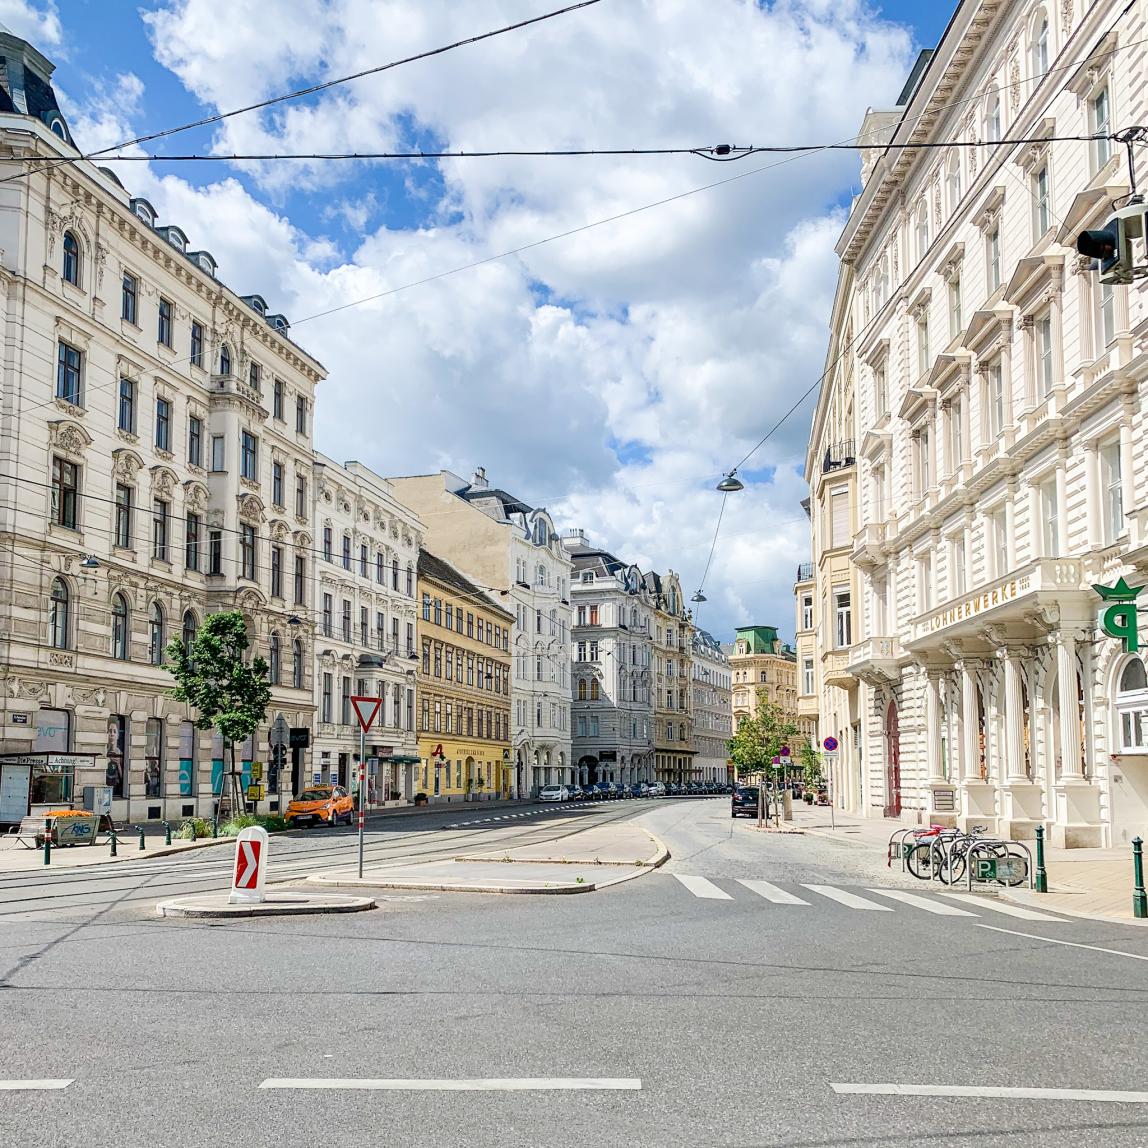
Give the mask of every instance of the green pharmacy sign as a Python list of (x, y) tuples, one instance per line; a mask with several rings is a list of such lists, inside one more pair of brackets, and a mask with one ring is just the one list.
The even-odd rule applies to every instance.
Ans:
[(1135, 601), (1143, 586), (1130, 587), (1122, 576), (1115, 585), (1111, 587), (1094, 584), (1093, 588), (1107, 604), (1101, 617), (1103, 630), (1108, 636), (1122, 640), (1125, 653), (1133, 653), (1139, 650), (1137, 619), (1137, 609)]

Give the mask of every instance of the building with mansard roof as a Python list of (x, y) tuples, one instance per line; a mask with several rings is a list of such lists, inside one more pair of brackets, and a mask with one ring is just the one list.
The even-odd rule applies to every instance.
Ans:
[[(0, 660), (5, 686), (0, 704), (0, 746), (4, 753), (56, 755), (31, 766), (0, 760), (0, 822), (79, 799), (84, 786), (108, 786), (116, 821), (210, 814), (224, 759), (220, 738), (192, 726), (193, 713), (166, 695), (174, 682), (161, 662), (170, 638), (190, 638), (207, 613), (228, 607), (244, 611), (253, 648), (271, 663), (271, 719), (303, 732), (313, 727), (311, 638), (288, 620), (311, 606), (312, 409), (324, 368), (291, 338), (289, 322), (256, 294), (240, 295), (221, 282), (215, 260), (106, 170), (84, 160), (54, 97), (51, 63), (27, 42), (5, 31), (0, 35), (0, 178), (8, 181), (0, 227), (0, 297), (5, 328), (0, 445), (5, 461), (0, 478), (0, 629), (6, 636)], [(305, 781), (306, 750), (298, 743), (281, 768), (272, 760), (266, 727), (240, 749), (246, 778), (256, 761), (265, 763), (266, 811)]]

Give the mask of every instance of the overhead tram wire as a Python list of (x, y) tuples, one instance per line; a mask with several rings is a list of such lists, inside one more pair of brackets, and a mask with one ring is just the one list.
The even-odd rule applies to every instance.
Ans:
[[(602, 0), (580, 0), (576, 3), (435, 48), (351, 74), (272, 97), (225, 112), (215, 113), (181, 125), (145, 134), (93, 152), (58, 160), (51, 166), (58, 166), (105, 156), (122, 148), (135, 146), (220, 122), (236, 116), (263, 109), (330, 89), (360, 79), (387, 71), (403, 65), (426, 59), (527, 27), (598, 4)], [(0, 179), (0, 184), (25, 177), (26, 172)]]

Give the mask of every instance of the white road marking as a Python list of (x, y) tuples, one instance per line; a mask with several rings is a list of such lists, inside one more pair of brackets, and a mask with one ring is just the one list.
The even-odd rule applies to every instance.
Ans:
[(850, 908), (879, 911), (894, 911), (888, 906), (879, 904), (843, 890), (837, 889), (832, 886), (813, 884), (803, 884), (803, 887), (840, 903)]
[(545, 1090), (641, 1090), (641, 1080), (632, 1078), (519, 1078), (497, 1079), (418, 1079), (282, 1078), (264, 1080), (260, 1085), (260, 1089), (343, 1089), (413, 1091), (522, 1091)]
[[(994, 911), (1007, 915), (1029, 920), (1040, 920), (1061, 923), (1065, 923), (1064, 919), (1050, 914), (987, 898), (978, 898), (975, 902), (978, 908)], [(941, 893), (945, 897), (970, 903), (969, 894)]]
[(870, 1084), (831, 1083), (830, 1087), (838, 1094), (882, 1095), (937, 1097), (960, 1097), (1016, 1099), (1065, 1100), (1110, 1103), (1148, 1103), (1148, 1091), (1133, 1091), (1027, 1087), (920, 1085), (886, 1083)]
[(719, 899), (732, 900), (733, 898), (711, 882), (703, 877), (677, 874), (672, 875), (696, 897), (710, 899)]
[(0, 1081), (0, 1090), (62, 1090), (75, 1081), (70, 1079), (9, 1079)]
[(979, 924), (975, 927), (979, 927), (1006, 934), (1027, 938), (1050, 944), (1057, 944), (1065, 946), (1082, 948), (1144, 961), (1148, 961), (1148, 955), (1140, 954), (1135, 954), (1120, 950), (1115, 950), (1098, 946), (1066, 941), (997, 927), (984, 924)]
[(767, 881), (754, 879), (738, 879), (738, 883), (771, 902), (777, 904), (808, 906), (810, 903), (790, 893)]
[(974, 917), (978, 915), (916, 894), (900, 890), (888, 889), (870, 889), (869, 891), (904, 903), (938, 915), (961, 916)]

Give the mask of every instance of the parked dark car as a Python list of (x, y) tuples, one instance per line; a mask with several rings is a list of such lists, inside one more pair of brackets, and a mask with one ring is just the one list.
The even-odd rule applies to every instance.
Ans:
[(759, 791), (757, 787), (741, 786), (734, 790), (731, 802), (731, 817), (735, 818), (742, 814), (757, 816), (758, 811)]
[(569, 800), (576, 802), (585, 800), (586, 794), (580, 785), (576, 784), (568, 784), (567, 788), (569, 792)]

